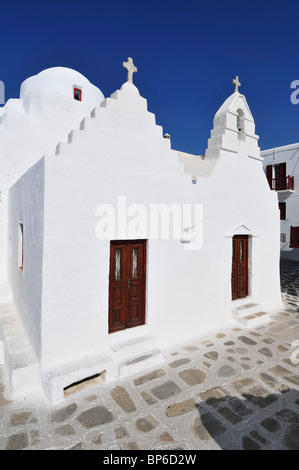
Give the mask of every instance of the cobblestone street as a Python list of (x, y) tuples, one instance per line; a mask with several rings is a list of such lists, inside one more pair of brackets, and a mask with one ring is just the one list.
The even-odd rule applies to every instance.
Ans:
[(1, 428), (0, 433), (0, 450), (21, 449), (44, 450), (48, 449), (117, 450), (140, 450), (261, 449), (299, 449), (299, 366), (294, 358), (296, 347), (291, 343), (299, 339), (299, 265), (282, 264), (281, 280), (284, 308), (271, 317), (270, 322), (265, 325), (251, 329), (244, 328), (236, 323), (224, 330), (215, 331), (208, 336), (165, 352), (164, 361), (161, 365), (130, 377), (104, 384), (92, 385), (77, 393), (69, 396), (59, 405), (51, 407), (42, 400), (31, 401), (9, 402), (5, 394), (5, 376), (1, 368), (0, 397)]

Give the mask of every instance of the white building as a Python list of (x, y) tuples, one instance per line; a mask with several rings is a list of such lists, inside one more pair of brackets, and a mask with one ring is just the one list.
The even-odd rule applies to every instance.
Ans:
[(238, 80), (234, 92), (217, 111), (205, 155), (197, 156), (173, 150), (169, 136), (164, 134), (132, 80), (135, 69), (130, 58), (124, 66), (128, 69), (128, 81), (108, 98), (75, 71), (62, 68), (48, 69), (23, 82), (20, 100), (10, 100), (3, 109), (0, 126), (2, 191), (1, 232), (1, 268), (2, 276), (1, 337), (12, 394), (26, 394), (30, 383), (33, 389), (40, 385), (52, 403), (61, 400), (67, 387), (91, 377), (107, 380), (147, 367), (161, 360), (160, 349), (235, 321), (250, 325), (267, 319), (267, 313), (281, 306), (279, 271), (279, 213), (276, 194), (270, 190), (264, 174), (253, 118), (244, 96), (238, 92)]
[(298, 143), (261, 151), (261, 155), (264, 160), (263, 165), (271, 190), (277, 194), (278, 204), (280, 211), (280, 216), (281, 232), (280, 236), (281, 250), (281, 258), (290, 259), (295, 261), (299, 261), (299, 204), (298, 200), (299, 192), (299, 143)]

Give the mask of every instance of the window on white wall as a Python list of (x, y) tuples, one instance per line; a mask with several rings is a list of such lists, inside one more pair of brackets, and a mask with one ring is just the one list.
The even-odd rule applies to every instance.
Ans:
[(19, 270), (20, 268), (23, 272), (24, 253), (24, 244), (23, 227), (23, 223), (19, 223), (18, 245), (18, 260)]
[(244, 113), (240, 108), (237, 112), (237, 124), (238, 136), (240, 140), (245, 140), (245, 128)]
[(292, 225), (290, 228), (290, 248), (299, 248), (299, 226), (293, 227)]
[(286, 202), (280, 202), (279, 204), (280, 216), (280, 220), (286, 220)]
[(75, 88), (74, 86), (74, 99), (80, 101), (82, 101), (82, 90), (78, 88)]

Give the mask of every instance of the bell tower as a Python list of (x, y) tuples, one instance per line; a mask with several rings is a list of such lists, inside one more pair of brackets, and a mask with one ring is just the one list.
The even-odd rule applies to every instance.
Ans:
[(213, 128), (211, 131), (211, 135), (208, 141), (208, 147), (205, 154), (206, 158), (219, 158), (221, 150), (228, 151), (234, 153), (239, 153), (254, 158), (260, 158), (260, 150), (258, 146), (258, 137), (255, 133), (255, 125), (254, 120), (246, 100), (245, 96), (239, 93), (238, 89), (241, 85), (237, 76), (233, 81), (235, 88), (234, 93), (230, 96), (227, 99), (216, 113), (213, 122)]

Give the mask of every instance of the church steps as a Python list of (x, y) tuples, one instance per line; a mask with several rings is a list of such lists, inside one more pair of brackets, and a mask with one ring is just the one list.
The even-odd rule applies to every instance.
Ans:
[(75, 131), (73, 129), (68, 135), (68, 143), (72, 143), (74, 134)]
[(114, 357), (116, 360), (121, 359), (125, 360), (133, 356), (143, 353), (154, 346), (153, 339), (149, 336), (145, 335), (143, 336), (122, 342), (117, 343), (112, 345), (111, 348), (113, 352)]
[(64, 148), (66, 148), (69, 144), (64, 142), (60, 142), (56, 147), (55, 151), (55, 155), (57, 156), (61, 156), (63, 152)]
[[(68, 145), (74, 143), (74, 142), (79, 135), (83, 135), (81, 133), (81, 131), (87, 130), (86, 129), (90, 122), (93, 122), (95, 118), (97, 118), (101, 112), (101, 108), (106, 107), (107, 105), (107, 101), (109, 98), (105, 99), (100, 105), (95, 107), (90, 113), (90, 115), (82, 119), (79, 125), (79, 129), (74, 129), (70, 131), (68, 135), (67, 142), (59, 142), (56, 147), (55, 154), (57, 156), (61, 156), (63, 152), (63, 148)], [(114, 99), (116, 99), (117, 95), (113, 94), (115, 95)]]
[(86, 129), (85, 128), (86, 119), (89, 119), (87, 118), (83, 118), (83, 119), (80, 123), (79, 129), (82, 130)]
[(20, 394), (28, 395), (32, 392), (36, 391), (40, 383), (40, 373), (38, 361), (19, 315), (13, 302), (0, 303), (0, 338), (3, 344), (4, 358), (7, 365), (6, 369), (8, 374), (8, 379), (10, 391), (13, 396)]
[(139, 355), (123, 361), (116, 363), (119, 372), (119, 376), (127, 376), (161, 364), (163, 362), (163, 358), (161, 350), (157, 348), (153, 348)]
[(239, 323), (248, 327), (254, 327), (268, 322), (270, 318), (270, 314), (263, 306), (245, 298), (240, 301), (235, 301), (234, 307), (232, 310), (232, 314), (235, 320)]
[[(88, 129), (93, 129), (95, 125), (99, 126), (101, 119), (105, 120), (107, 118), (106, 114), (101, 109), (113, 106), (114, 101), (119, 98), (119, 91), (115, 91), (110, 97), (103, 101), (100, 105), (95, 107), (90, 113), (90, 115), (82, 119), (79, 125), (79, 129), (74, 129), (70, 131), (67, 138), (67, 142), (59, 142), (56, 147), (55, 154), (57, 156), (62, 156), (64, 149), (68, 149), (68, 145), (76, 143), (80, 139), (82, 135), (82, 131), (86, 132)], [(156, 118), (154, 114), (148, 111), (146, 113), (146, 118), (150, 123), (156, 127), (157, 133), (159, 137), (163, 137), (163, 127), (156, 124)], [(171, 147), (170, 139), (163, 139), (166, 147)]]
[[(98, 105), (91, 110), (90, 114), (82, 119), (79, 125), (79, 129), (74, 129), (70, 131), (67, 138), (67, 142), (59, 142), (56, 147), (55, 154), (57, 156), (63, 156), (63, 150), (67, 148), (68, 145), (76, 143), (78, 139), (80, 139), (82, 135), (81, 131), (85, 131), (90, 128), (94, 126), (95, 121), (97, 121), (97, 127), (99, 124), (101, 119), (105, 120), (107, 118), (106, 111), (104, 113), (103, 109), (112, 108), (116, 105), (116, 101), (122, 98), (124, 91), (122, 90), (117, 90), (113, 93)], [(159, 137), (163, 137), (163, 130), (162, 126), (157, 125), (156, 120), (155, 114), (148, 111), (147, 106), (147, 101), (140, 96), (140, 105), (142, 109), (146, 112), (146, 119), (157, 128), (157, 133)], [(164, 139), (165, 145), (170, 148), (171, 146), (170, 139)]]
[(153, 338), (149, 334), (136, 338), (115, 344), (111, 347), (113, 354), (113, 362), (118, 370), (118, 376), (126, 376), (153, 366), (159, 364), (163, 361), (161, 350), (156, 346)]

